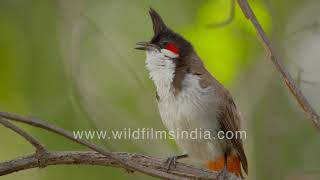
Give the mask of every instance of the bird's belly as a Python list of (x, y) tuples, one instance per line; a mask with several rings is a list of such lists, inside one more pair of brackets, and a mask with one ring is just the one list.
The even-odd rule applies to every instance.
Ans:
[(221, 143), (216, 137), (217, 133), (219, 129), (218, 122), (215, 117), (216, 117), (215, 104), (206, 100), (201, 100), (201, 97), (186, 97), (191, 95), (189, 94), (187, 95), (182, 93), (177, 97), (173, 97), (163, 100), (158, 103), (160, 113), (162, 121), (169, 131), (174, 132), (175, 138), (176, 143), (183, 149), (184, 153), (186, 153), (192, 158), (203, 160), (213, 160), (218, 158), (222, 156), (223, 154)]

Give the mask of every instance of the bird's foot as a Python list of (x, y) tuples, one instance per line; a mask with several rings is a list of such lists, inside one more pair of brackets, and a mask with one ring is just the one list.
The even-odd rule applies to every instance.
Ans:
[(169, 171), (171, 166), (174, 165), (172, 166), (176, 167), (177, 161), (179, 159), (185, 158), (189, 156), (187, 154), (183, 154), (183, 155), (174, 156), (168, 157), (166, 161), (165, 162), (167, 165), (167, 172)]

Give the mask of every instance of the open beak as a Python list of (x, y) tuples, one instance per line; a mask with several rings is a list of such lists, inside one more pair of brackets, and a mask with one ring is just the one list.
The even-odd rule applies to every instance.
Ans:
[(159, 48), (155, 45), (148, 42), (138, 42), (136, 45), (135, 49), (140, 50), (141, 50), (149, 51), (154, 50)]

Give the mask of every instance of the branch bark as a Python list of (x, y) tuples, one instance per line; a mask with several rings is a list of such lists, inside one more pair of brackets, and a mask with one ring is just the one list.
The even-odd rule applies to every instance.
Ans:
[[(0, 176), (27, 169), (38, 167), (45, 167), (50, 165), (67, 164), (83, 164), (100, 165), (116, 167), (121, 167), (129, 171), (137, 171), (148, 175), (165, 179), (220, 179), (219, 173), (199, 168), (197, 168), (181, 163), (177, 163), (177, 166), (172, 168), (168, 171), (164, 160), (141, 155), (126, 153), (114, 153), (107, 151), (100, 147), (88, 141), (74, 138), (70, 132), (41, 120), (29, 117), (26, 117), (11, 113), (5, 112), (0, 112), (0, 118), (2, 118), (26, 124), (46, 130), (62, 136), (65, 138), (94, 150), (95, 152), (46, 152), (46, 155), (40, 157), (36, 154), (0, 163)], [(241, 179), (229, 173), (228, 178), (231, 179)], [(27, 135), (29, 140), (36, 140), (33, 138), (29, 138), (32, 136)]]
[(12, 130), (18, 134), (31, 144), (31, 145), (37, 150), (35, 151), (40, 153), (46, 151), (44, 146), (34, 138), (26, 132), (20, 128), (16, 126), (8, 121), (0, 117), (0, 123), (2, 124), (6, 127)]
[[(109, 156), (105, 156), (93, 151), (88, 152), (70, 151), (65, 151), (63, 152), (48, 152), (47, 156), (43, 160), (45, 166), (60, 165), (92, 165), (107, 166), (119, 168), (124, 168), (126, 167), (119, 163)], [(177, 163), (177, 166), (172, 168), (168, 173), (169, 174), (175, 175), (179, 176), (179, 179), (216, 179), (216, 173), (212, 173), (211, 171), (199, 168), (195, 168), (189, 165), (181, 163)], [(22, 157), (16, 159), (0, 163), (0, 176), (23, 170), (39, 167), (36, 155), (29, 155)], [(163, 160), (158, 158), (154, 158), (149, 156), (142, 155), (123, 152), (112, 153), (113, 156), (117, 156), (126, 161), (130, 161), (135, 163), (144, 167), (148, 167), (166, 173), (166, 167)]]
[(47, 155), (47, 151), (43, 145), (38, 141), (22, 129), (17, 126), (16, 126), (10, 122), (0, 117), (0, 123), (9, 129), (10, 129), (18, 134), (31, 144), (35, 149), (35, 156), (37, 157), (38, 161), (38, 163), (39, 167), (44, 167), (43, 158)]
[(248, 20), (250, 20), (257, 32), (258, 36), (261, 40), (262, 44), (265, 49), (268, 56), (278, 71), (279, 71), (283, 78), (287, 87), (289, 88), (289, 90), (296, 100), (304, 112), (307, 118), (312, 121), (316, 128), (320, 130), (320, 117), (317, 113), (303, 94), (299, 87), (298, 87), (290, 74), (280, 60), (278, 55), (277, 53), (273, 48), (268, 37), (256, 17), (254, 13), (247, 0), (237, 0), (238, 3), (243, 13)]
[(103, 155), (110, 157), (118, 163), (123, 165), (123, 167), (130, 171), (138, 171), (151, 176), (164, 178), (167, 179), (176, 179), (180, 177), (169, 173), (167, 173), (154, 169), (148, 167), (142, 166), (131, 161), (127, 161), (119, 157), (112, 153), (107, 151), (100, 147), (88, 141), (83, 140), (74, 138), (72, 133), (68, 132), (63, 129), (50, 124), (44, 121), (37, 119), (29, 117), (24, 117), (19, 115), (6, 112), (0, 112), (0, 116), (8, 120), (11, 120), (23, 123), (49, 131), (61, 136), (72, 141), (82, 145)]

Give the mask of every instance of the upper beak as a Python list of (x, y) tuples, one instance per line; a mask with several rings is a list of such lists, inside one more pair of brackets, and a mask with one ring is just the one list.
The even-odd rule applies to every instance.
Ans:
[(158, 49), (157, 46), (148, 42), (138, 42), (137, 44), (136, 42), (136, 46), (135, 49), (140, 50), (151, 50)]

